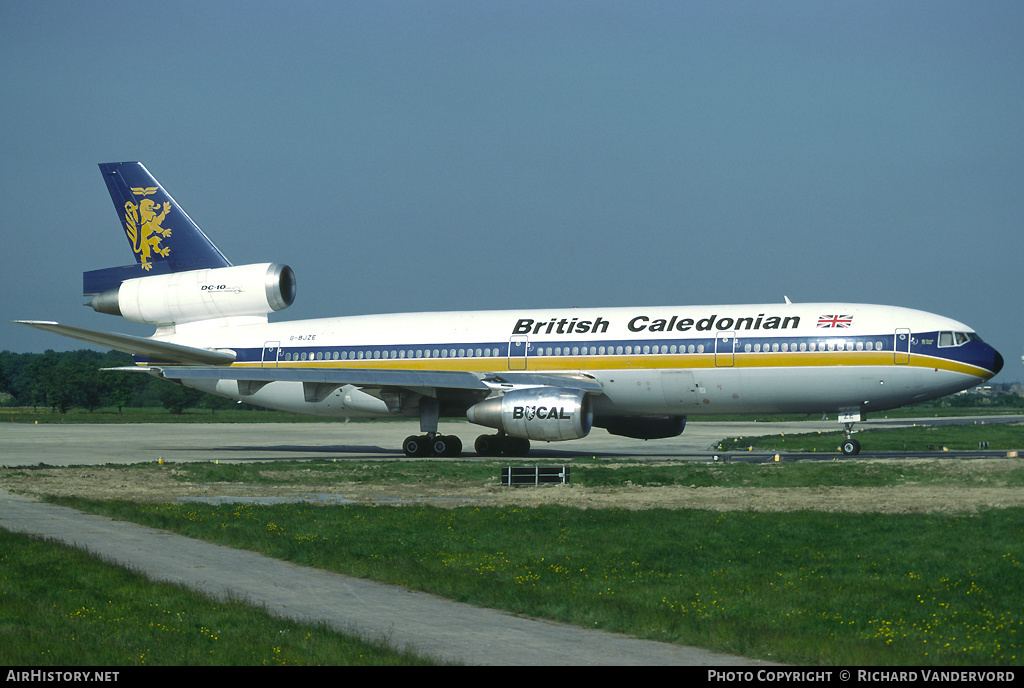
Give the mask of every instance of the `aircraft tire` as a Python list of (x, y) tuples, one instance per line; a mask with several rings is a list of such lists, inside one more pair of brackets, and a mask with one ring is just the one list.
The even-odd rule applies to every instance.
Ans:
[(402, 444), (403, 451), (408, 458), (425, 456), (429, 450), (428, 437), (414, 435), (406, 438)]
[(499, 437), (496, 433), (491, 435), (482, 435), (477, 438), (474, 444), (474, 448), (477, 454), (483, 456), (496, 456), (501, 455)]
[(449, 436), (437, 435), (434, 439), (430, 446), (431, 452), (433, 456), (442, 457), (449, 457), (460, 456), (462, 449), (462, 441), (456, 436)]
[(846, 439), (841, 446), (841, 450), (844, 455), (850, 456), (857, 455), (861, 448), (859, 441), (852, 439)]

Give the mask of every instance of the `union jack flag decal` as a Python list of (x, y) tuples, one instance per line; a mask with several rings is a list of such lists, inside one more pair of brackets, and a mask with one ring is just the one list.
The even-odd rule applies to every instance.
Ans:
[(853, 316), (849, 315), (823, 315), (818, 318), (817, 327), (820, 328), (849, 328), (852, 324)]

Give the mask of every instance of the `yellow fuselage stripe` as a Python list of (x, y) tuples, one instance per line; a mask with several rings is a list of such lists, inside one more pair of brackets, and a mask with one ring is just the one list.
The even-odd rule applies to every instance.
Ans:
[[(859, 367), (928, 368), (982, 377), (991, 375), (985, 369), (954, 360), (910, 353), (908, 363), (895, 363), (896, 355), (906, 359), (908, 355), (884, 352), (818, 352), (760, 353), (663, 355), (561, 356), (531, 356), (526, 359), (526, 371), (545, 372), (657, 369), (766, 369), (792, 367)], [(509, 359), (505, 357), (477, 358), (473, 357), (455, 358), (409, 358), (285, 361), (235, 363), (233, 367), (333, 368), (495, 372), (509, 370)], [(523, 363), (523, 358), (513, 358), (513, 362)]]

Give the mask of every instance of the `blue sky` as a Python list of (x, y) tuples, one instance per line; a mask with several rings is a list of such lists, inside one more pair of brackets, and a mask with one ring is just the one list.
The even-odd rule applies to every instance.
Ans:
[(81, 272), (133, 261), (96, 165), (102, 161), (141, 160), (234, 263), (284, 261), (299, 275), (297, 303), (274, 319), (425, 310), (652, 305), (836, 300), (901, 305), (949, 315), (973, 327), (1009, 361), (999, 381), (1021, 380), (1020, 266), (1024, 241), (1024, 4), (1017, 2), (488, 2), (408, 1), (293, 2), (0, 1), (0, 269), (0, 350), (78, 349), (78, 343), (8, 323), (13, 319), (52, 319), (94, 329), (149, 334), (149, 329), (82, 308)]

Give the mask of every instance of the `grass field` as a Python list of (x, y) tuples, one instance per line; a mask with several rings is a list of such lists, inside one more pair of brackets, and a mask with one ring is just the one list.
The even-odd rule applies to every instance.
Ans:
[(88, 666), (121, 667), (167, 665), (208, 666), (231, 665), (425, 665), (434, 663), (415, 654), (396, 651), (383, 642), (370, 642), (338, 633), (323, 625), (300, 624), (281, 619), (240, 601), (217, 602), (174, 585), (153, 583), (142, 576), (99, 561), (78, 550), (0, 529), (0, 662), (9, 667)]
[[(982, 447), (991, 450), (1024, 450), (1024, 426), (1016, 424), (979, 423), (964, 425), (926, 426), (886, 430), (867, 430), (856, 433), (855, 437), (872, 451), (886, 452), (890, 451), (905, 452), (976, 450)], [(846, 436), (841, 432), (825, 433), (807, 433), (736, 438), (720, 443), (719, 448), (725, 451), (835, 452)]]
[[(786, 663), (826, 665), (1020, 665), (1024, 619), (1024, 508), (988, 509), (977, 513), (935, 514), (711, 512), (692, 509), (578, 509), (560, 506), (486, 507), (362, 506), (154, 504), (66, 499), (61, 503), (308, 565), (424, 590), (462, 601), (575, 624)], [(0, 532), (0, 656), (9, 664), (139, 664), (410, 663), (424, 660), (337, 639), (327, 630), (292, 627), (240, 605), (214, 603), (140, 578), (47, 543), (31, 542)], [(598, 488), (671, 485), (757, 488), (814, 487), (980, 486), (994, 478), (943, 469), (941, 463), (799, 461), (785, 464), (574, 465), (573, 483)], [(175, 465), (181, 480), (259, 485), (293, 480), (414, 485), (480, 483), (492, 479), (502, 461), (344, 461)], [(1020, 427), (988, 425), (872, 432), (871, 446), (974, 448), (984, 439), (992, 449), (1020, 449), (1024, 443)], [(740, 439), (770, 451), (818, 451), (822, 435)], [(996, 477), (1002, 486), (1024, 488), (1024, 470), (1009, 470)], [(199, 648), (188, 662), (175, 659), (174, 640)], [(126, 472), (166, 470), (142, 464), (112, 469)]]
[[(1024, 488), (1024, 471), (1012, 464), (997, 473), (953, 470), (954, 463), (936, 460), (912, 462), (798, 461), (784, 464), (766, 463), (657, 462), (595, 461), (586, 458), (570, 467), (573, 485), (598, 488), (667, 486), (772, 488), (793, 487), (886, 487), (939, 485), (957, 487), (982, 486), (996, 484)], [(317, 460), (253, 462), (187, 462), (171, 466), (154, 462), (105, 466), (112, 474), (153, 473), (170, 474), (173, 480), (183, 483), (206, 483), (252, 485), (301, 485), (306, 486), (371, 483), (428, 486), (438, 484), (495, 484), (508, 460), (404, 460), (373, 461), (321, 459)], [(27, 475), (34, 469), (26, 468), (8, 468), (7, 475)], [(530, 465), (541, 462), (519, 459), (517, 465)], [(73, 468), (67, 470), (89, 470), (89, 467)]]
[[(888, 514), (715, 512), (686, 509), (651, 510), (496, 507), (365, 506), (150, 504), (73, 499), (62, 503), (307, 565), (424, 590), (469, 603), (596, 628), (788, 663), (859, 665), (1018, 665), (1024, 624), (1024, 508), (993, 509), (974, 514)], [(967, 485), (971, 479), (935, 468), (799, 462), (780, 467), (748, 464), (663, 466), (645, 476), (653, 484), (686, 482), (769, 487), (783, 485), (898, 485), (933, 481)], [(303, 466), (345, 480), (372, 473), (376, 481), (477, 481), (488, 467), (480, 462), (388, 462), (379, 465), (350, 462), (312, 466)], [(624, 469), (574, 468), (574, 481), (611, 486), (643, 478), (650, 466)], [(192, 478), (250, 482), (252, 466), (182, 466)], [(999, 479), (1018, 486), (1024, 479), (1018, 470)]]

